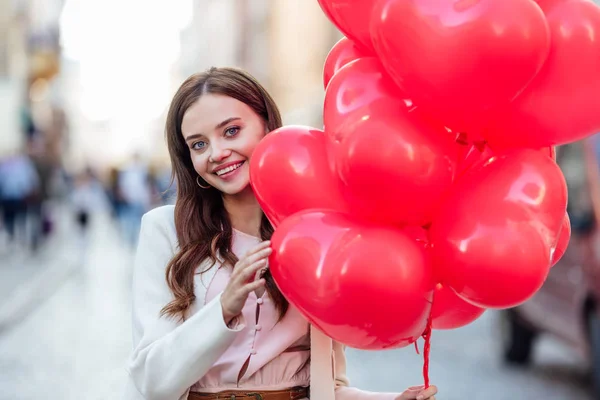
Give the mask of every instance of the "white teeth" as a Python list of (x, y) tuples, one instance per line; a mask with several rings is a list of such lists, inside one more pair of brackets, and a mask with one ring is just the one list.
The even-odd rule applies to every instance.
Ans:
[(216, 173), (219, 177), (220, 176), (227, 173), (232, 171), (240, 167), (243, 163), (244, 162), (237, 164), (236, 164), (223, 169), (217, 171)]

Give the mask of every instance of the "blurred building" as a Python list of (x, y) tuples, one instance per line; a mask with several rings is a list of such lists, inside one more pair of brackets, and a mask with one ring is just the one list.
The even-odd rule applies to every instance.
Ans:
[(139, 154), (159, 165), (166, 165), (168, 160), (163, 137), (164, 122), (169, 101), (177, 88), (187, 76), (212, 66), (237, 66), (249, 70), (268, 88), (281, 108), (285, 123), (321, 126), (323, 93), (322, 70), (326, 55), (341, 35), (323, 14), (316, 0), (179, 0), (175, 2), (147, 2), (140, 0), (0, 0), (0, 130), (0, 153), (20, 148), (29, 135), (43, 134), (45, 148), (55, 161), (79, 170), (91, 164), (101, 168), (125, 163), (133, 154)]
[(0, 153), (9, 153), (23, 148), (26, 142), (36, 136), (50, 159), (56, 163), (60, 163), (65, 137), (66, 118), (60, 105), (61, 89), (58, 79), (60, 70), (59, 18), (62, 7), (62, 0), (0, 0)]
[(192, 21), (182, 34), (182, 49), (179, 70), (184, 77), (212, 66), (237, 66), (248, 70), (268, 88), (281, 108), (286, 124), (322, 125), (321, 119), (323, 95), (322, 70), (326, 55), (341, 35), (323, 14), (316, 0), (205, 0), (194, 3)]
[(0, 0), (0, 156), (4, 155), (13, 151), (21, 145), (19, 108), (25, 89), (26, 76), (24, 72), (26, 67), (26, 57), (25, 28), (21, 12), (12, 0)]

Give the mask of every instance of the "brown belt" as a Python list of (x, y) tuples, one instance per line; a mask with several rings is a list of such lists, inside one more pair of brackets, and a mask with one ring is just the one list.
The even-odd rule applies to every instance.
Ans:
[(309, 387), (297, 387), (291, 389), (276, 391), (227, 391), (216, 393), (206, 393), (190, 392), (187, 400), (297, 400), (304, 399), (309, 397)]

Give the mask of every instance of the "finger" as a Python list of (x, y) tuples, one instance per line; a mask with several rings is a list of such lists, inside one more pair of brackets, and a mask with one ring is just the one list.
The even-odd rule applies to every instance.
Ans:
[(409, 390), (408, 389), (401, 393), (401, 394), (398, 398), (397, 396), (397, 400), (413, 400), (417, 399), (417, 393)]
[(431, 400), (437, 393), (437, 387), (433, 386), (430, 386), (430, 387), (423, 391), (417, 396), (417, 400), (424, 400), (426, 399)]
[(254, 280), (260, 279), (260, 278), (264, 277), (264, 276), (268, 270), (268, 260), (265, 260), (265, 264), (263, 268), (258, 269), (255, 273), (254, 278)]
[(247, 267), (238, 274), (237, 281), (242, 285), (251, 281), (254, 281), (258, 271), (266, 267), (267, 264), (265, 259), (262, 259)]
[[(240, 270), (246, 267), (254, 262), (257, 258), (254, 257), (256, 254), (264, 250), (269, 249), (268, 254), (270, 254), (270, 241), (264, 241), (257, 246), (252, 249), (243, 256), (236, 264), (233, 269), (234, 274)], [(262, 257), (257, 257), (260, 258)]]
[(266, 283), (265, 279), (260, 279), (247, 284), (242, 288), (243, 292), (246, 296), (250, 293), (264, 286)]
[(260, 242), (258, 245), (257, 245), (249, 250), (244, 256), (244, 258), (245, 258), (262, 250), (266, 248), (270, 247), (271, 242), (268, 240)]
[(432, 385), (425, 390), (425, 393), (429, 394), (431, 396), (437, 394), (438, 390), (438, 388), (436, 386)]
[(246, 259), (247, 265), (242, 268), (247, 268), (251, 266), (253, 264), (259, 261), (264, 259), (265, 260), (269, 257), (272, 252), (272, 248), (266, 248), (258, 252), (253, 254)]
[(410, 390), (420, 390), (418, 391), (425, 389), (425, 386), (423, 385), (419, 385), (417, 386), (412, 386), (407, 389)]

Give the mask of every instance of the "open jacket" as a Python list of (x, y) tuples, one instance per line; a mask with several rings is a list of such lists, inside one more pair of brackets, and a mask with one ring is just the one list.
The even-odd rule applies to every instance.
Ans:
[[(167, 264), (177, 251), (178, 246), (174, 221), (174, 206), (163, 206), (144, 214), (134, 269), (133, 298), (133, 352), (127, 365), (128, 377), (123, 400), (186, 400), (190, 389), (211, 367), (232, 343), (237, 333), (227, 328), (223, 320), (220, 295), (205, 305), (197, 301), (192, 308), (192, 312), (183, 324), (171, 318), (159, 316), (160, 310), (174, 298), (166, 283), (165, 274)], [(311, 326), (311, 400), (392, 400), (397, 396), (389, 393), (371, 393), (348, 387), (344, 349), (340, 343), (335, 342), (315, 328)], [(213, 268), (202, 274), (198, 274), (195, 289), (196, 299), (205, 298), (207, 288), (218, 268)]]

